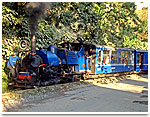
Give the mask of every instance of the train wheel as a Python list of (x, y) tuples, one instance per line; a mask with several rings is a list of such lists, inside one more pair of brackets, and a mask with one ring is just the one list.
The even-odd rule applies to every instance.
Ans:
[(41, 78), (40, 76), (41, 82), (41, 84), (44, 85), (58, 84), (60, 81), (60, 79), (58, 75), (58, 68), (56, 67), (50, 66), (48, 66), (43, 68), (39, 71), (41, 71), (40, 74)]

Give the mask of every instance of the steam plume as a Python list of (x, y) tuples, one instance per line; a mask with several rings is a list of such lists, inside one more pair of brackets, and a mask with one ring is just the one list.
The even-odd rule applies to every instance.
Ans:
[(26, 11), (29, 16), (29, 25), (31, 33), (31, 51), (34, 52), (36, 51), (36, 40), (35, 33), (38, 27), (38, 22), (41, 18), (46, 12), (46, 9), (49, 8), (50, 8), (56, 4), (57, 3), (52, 2), (54, 3), (40, 2), (30, 2), (32, 3), (28, 3), (26, 7)]
[(30, 2), (32, 3), (28, 3), (26, 7), (27, 11), (26, 9), (28, 16), (29, 14), (29, 24), (30, 30), (32, 35), (35, 35), (35, 32), (38, 26), (38, 20), (42, 17), (45, 12), (47, 7), (46, 3), (42, 2)]

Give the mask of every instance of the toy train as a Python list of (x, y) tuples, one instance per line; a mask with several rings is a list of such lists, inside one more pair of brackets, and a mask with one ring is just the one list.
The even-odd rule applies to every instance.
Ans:
[[(148, 51), (144, 50), (136, 50), (124, 48), (102, 46), (94, 44), (76, 43), (69, 43), (69, 48), (68, 48), (64, 46), (66, 48), (59, 48), (54, 45), (50, 45), (40, 50), (36, 50), (36, 55), (39, 57), (40, 61), (39, 66), (35, 68), (34, 69), (35, 74), (33, 75), (28, 68), (29, 65), (30, 67), (31, 62), (29, 58), (29, 54), (26, 54), (24, 58), (21, 61), (21, 66), (17, 74), (17, 78), (14, 79), (15, 84), (13, 85), (18, 86), (42, 86), (54, 84), (62, 82), (70, 82), (75, 81), (75, 75), (79, 77), (83, 77), (83, 74), (87, 74), (86, 73), (95, 75), (99, 74), (103, 74), (119, 72), (134, 71), (147, 71), (148, 69)], [(93, 57), (89, 57), (90, 51), (92, 48), (92, 52), (91, 56)]]

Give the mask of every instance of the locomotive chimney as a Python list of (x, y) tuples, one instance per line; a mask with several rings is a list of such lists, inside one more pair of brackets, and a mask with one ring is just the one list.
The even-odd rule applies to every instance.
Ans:
[(31, 50), (32, 54), (34, 52), (36, 52), (36, 39), (35, 35), (31, 34)]

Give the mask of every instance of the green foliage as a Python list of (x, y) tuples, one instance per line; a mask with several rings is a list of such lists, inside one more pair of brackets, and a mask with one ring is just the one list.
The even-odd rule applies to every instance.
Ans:
[[(37, 33), (36, 31), (37, 39), (37, 49), (42, 47), (51, 43), (56, 43), (60, 42), (65, 38), (71, 41), (75, 40), (79, 36), (83, 37), (84, 41), (92, 43), (93, 42), (98, 44), (103, 45), (115, 46), (124, 47), (124, 35), (128, 36), (132, 41), (133, 37), (137, 37), (138, 41), (142, 40), (146, 43), (145, 39), (148, 39), (144, 36), (148, 34), (148, 20), (141, 21), (135, 13), (136, 7), (134, 3), (130, 2), (102, 2), (98, 3), (94, 2), (61, 2), (56, 4), (56, 6), (51, 9), (47, 10), (47, 16), (43, 18), (39, 25)], [(10, 37), (17, 36), (21, 38), (21, 39), (25, 39), (30, 40), (30, 32), (28, 26), (28, 18), (25, 13), (24, 7), (26, 3), (5, 3), (3, 6), (3, 32), (4, 36)], [(19, 29), (15, 28), (19, 25)], [(21, 14), (20, 8), (23, 12)]]
[[(124, 35), (128, 36), (131, 40), (135, 38), (132, 37), (137, 37), (138, 40), (141, 41), (141, 37), (143, 37), (148, 28), (147, 27), (146, 21), (141, 21), (137, 15), (135, 13), (136, 7), (134, 3), (130, 2), (109, 2), (93, 3), (89, 2), (89, 3), (84, 2), (80, 3), (71, 2), (67, 3), (59, 3), (55, 8), (48, 10), (48, 15), (45, 19), (48, 23), (49, 24), (54, 24), (58, 30), (59, 29), (60, 29), (59, 25), (60, 23), (64, 25), (69, 31), (68, 33), (74, 34), (74, 35), (83, 37), (84, 41), (86, 42), (86, 41), (91, 43), (93, 42), (99, 44), (111, 46), (125, 47), (124, 40)], [(143, 34), (141, 35), (141, 31)], [(139, 33), (141, 36), (139, 37)], [(70, 39), (71, 41), (74, 39)]]
[(14, 37), (15, 35), (18, 31), (19, 30), (14, 30), (17, 28), (15, 27), (18, 23), (18, 19), (14, 16), (18, 15), (17, 12), (14, 11), (4, 6), (2, 6), (2, 20), (3, 32), (3, 36), (7, 36), (8, 37), (9, 36), (10, 38), (13, 34)]
[(130, 48), (138, 50), (146, 50), (148, 47), (148, 43), (146, 42), (142, 42), (141, 40), (137, 39), (137, 37), (134, 38), (133, 36), (134, 39), (130, 39), (128, 36), (124, 35), (124, 41), (123, 46), (127, 48)]
[(39, 49), (43, 48), (43, 47), (48, 45), (52, 43), (55, 43), (57, 45), (63, 42), (64, 38), (65, 39), (69, 41), (73, 41), (76, 40), (77, 36), (77, 34), (72, 30), (71, 29), (69, 26), (66, 26), (61, 23), (59, 23), (57, 27), (53, 24), (48, 24), (48, 21), (47, 21), (43, 19), (43, 21), (42, 19), (40, 23), (39, 21), (38, 29), (36, 33), (37, 41), (36, 45), (38, 46), (35, 48)]
[(12, 55), (13, 52), (16, 51), (14, 52), (19, 52), (19, 50), (18, 45), (20, 44), (18, 44), (20, 40), (19, 38), (13, 38), (11, 39), (7, 38), (3, 38), (2, 43), (2, 57), (4, 60), (8, 60), (9, 56)]
[[(59, 26), (60, 23), (67, 27), (70, 31), (68, 32), (73, 33), (77, 36), (82, 36), (85, 40), (86, 41), (91, 41), (91, 39), (96, 39), (101, 33), (100, 34), (101, 30), (100, 27), (96, 24), (98, 23), (97, 21), (101, 19), (101, 16), (93, 11), (92, 12), (93, 7), (93, 3), (61, 3), (62, 5), (59, 4), (58, 6), (51, 10), (49, 10), (49, 14), (46, 19), (48, 22), (50, 18), (51, 19), (51, 23), (53, 23), (57, 28), (61, 28)], [(57, 15), (58, 17), (55, 16)]]
[(23, 1), (22, 3), (16, 2), (3, 2), (2, 7), (2, 37), (3, 35), (2, 42), (2, 60), (3, 58), (2, 67), (2, 76), (3, 90), (7, 89), (8, 72), (7, 65), (8, 60), (10, 55), (15, 51), (15, 52), (19, 52), (19, 47), (18, 49), (20, 39), (27, 38), (29, 37), (29, 32), (30, 32), (28, 28), (27, 20), (24, 7), (25, 7), (25, 3)]
[(2, 64), (2, 89), (3, 91), (7, 89), (8, 85), (7, 83), (8, 79), (8, 74), (6, 70), (4, 70), (6, 67), (6, 63), (3, 59)]
[(11, 38), (13, 39), (3, 37), (2, 44), (2, 60), (3, 58), (2, 65), (2, 78), (3, 90), (6, 90), (7, 88), (8, 75), (9, 71), (7, 68), (7, 64), (10, 54), (11, 56), (14, 51), (16, 52), (19, 52), (18, 44), (20, 40), (21, 39), (15, 38)]
[(20, 34), (19, 38), (20, 36), (20, 39), (25, 39), (29, 41), (30, 41), (31, 36), (30, 38), (31, 33), (29, 29), (28, 22), (28, 18), (26, 16), (22, 21), (21, 30), (19, 34)]
[(24, 6), (25, 8), (25, 3), (23, 2), (24, 3), (10, 2), (3, 2), (2, 9), (2, 30), (3, 28), (2, 32), (3, 31), (2, 35), (5, 37), (11, 38), (16, 37), (21, 37), (20, 31), (22, 31), (22, 21), (24, 18), (26, 16)]

